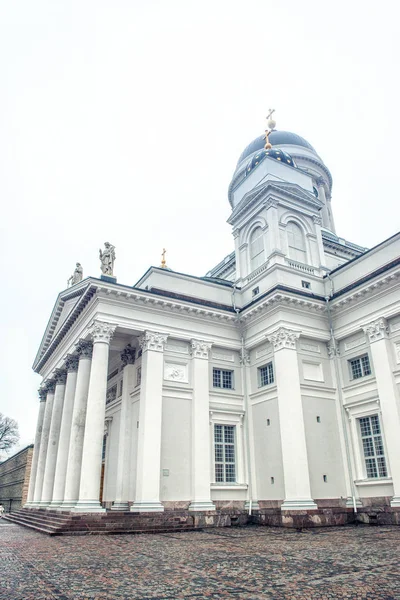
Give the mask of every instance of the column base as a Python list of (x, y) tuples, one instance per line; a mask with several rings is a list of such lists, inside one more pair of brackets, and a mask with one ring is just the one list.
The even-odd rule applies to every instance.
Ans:
[(390, 506), (394, 508), (400, 508), (400, 496), (393, 496), (393, 497), (390, 503)]
[(124, 512), (129, 511), (129, 507), (128, 502), (114, 502), (112, 506), (111, 507), (111, 511), (115, 511)]
[(164, 506), (159, 502), (135, 502), (130, 508), (131, 513), (132, 512), (163, 512), (164, 510)]
[(101, 505), (99, 501), (90, 500), (86, 501), (82, 500), (76, 503), (74, 507), (70, 509), (72, 513), (73, 512), (79, 512), (86, 513), (90, 512), (99, 513), (104, 513), (107, 511)]
[(60, 506), (62, 501), (51, 501), (46, 508), (50, 510), (54, 509), (58, 509)]
[(214, 511), (217, 509), (212, 501), (192, 501), (188, 508), (189, 511)]
[(250, 511), (251, 508), (252, 512), (254, 510), (260, 510), (260, 507), (257, 500), (252, 500), (251, 503), (248, 499), (245, 503), (245, 509), (246, 511)]
[(314, 510), (318, 510), (317, 504), (311, 499), (298, 499), (288, 500), (290, 499), (285, 500), (281, 506), (281, 511), (291, 511)]
[(56, 508), (56, 510), (61, 511), (71, 511), (76, 505), (78, 501), (79, 500), (66, 500), (61, 502), (60, 502)]

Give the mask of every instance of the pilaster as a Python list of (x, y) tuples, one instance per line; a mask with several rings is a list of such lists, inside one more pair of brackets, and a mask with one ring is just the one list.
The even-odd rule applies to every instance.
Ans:
[(300, 510), (312, 510), (318, 508), (312, 499), (311, 492), (304, 422), (296, 344), (301, 333), (284, 327), (280, 327), (266, 338), (273, 344), (274, 350), (275, 374), (277, 389), (281, 438), (283, 467), (285, 488), (285, 500), (281, 507), (281, 511)]
[(138, 512), (162, 512), (164, 508), (160, 501), (161, 437), (162, 415), (162, 399), (164, 348), (168, 336), (162, 333), (150, 331), (146, 331), (140, 339), (140, 346), (142, 350), (141, 377), (137, 461), (135, 497), (134, 503), (131, 507), (131, 511)]
[(372, 359), (379, 395), (383, 428), (388, 454), (387, 458), (389, 465), (393, 483), (394, 493), (391, 503), (391, 507), (400, 507), (400, 464), (399, 437), (398, 433), (400, 428), (400, 399), (391, 364), (391, 357), (388, 336), (389, 327), (385, 318), (380, 318), (365, 325), (363, 329), (366, 334), (369, 341)]
[(93, 351), (88, 394), (84, 437), (83, 441), (82, 462), (79, 492), (79, 498), (73, 510), (79, 512), (104, 512), (100, 504), (100, 485), (102, 458), (102, 450), (105, 414), (109, 349), (109, 345), (117, 326), (108, 323), (95, 320), (89, 330), (93, 343)]
[(209, 355), (212, 344), (206, 341), (192, 339), (191, 344), (193, 388), (192, 411), (192, 499), (188, 510), (195, 511), (204, 511), (215, 510), (215, 506), (211, 500), (210, 443), (209, 410)]

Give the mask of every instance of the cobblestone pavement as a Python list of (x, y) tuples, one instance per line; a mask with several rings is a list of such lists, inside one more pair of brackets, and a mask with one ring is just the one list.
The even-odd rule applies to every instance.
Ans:
[(328, 600), (340, 598), (378, 600), (400, 599), (400, 528), (355, 526), (298, 531), (260, 527), (249, 527), (151, 535), (49, 537), (0, 520), (0, 600), (20, 600), (131, 599), (166, 600), (219, 598), (223, 599)]

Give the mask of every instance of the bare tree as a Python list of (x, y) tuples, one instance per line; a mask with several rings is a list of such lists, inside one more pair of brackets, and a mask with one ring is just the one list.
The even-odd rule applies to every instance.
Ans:
[(3, 451), (8, 452), (12, 447), (16, 445), (20, 437), (17, 423), (14, 419), (7, 417), (0, 413), (0, 453)]

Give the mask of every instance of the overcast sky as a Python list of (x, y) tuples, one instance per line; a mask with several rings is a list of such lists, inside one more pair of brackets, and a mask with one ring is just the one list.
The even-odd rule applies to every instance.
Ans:
[(268, 107), (276, 108), (277, 128), (302, 134), (315, 148), (332, 172), (334, 183), (332, 201), (338, 235), (370, 248), (399, 230), (398, 151), (399, 73), (398, 10), (396, 2), (338, 1), (176, 0), (2, 0), (0, 7), (0, 177), (2, 266), (0, 411), (19, 421), (22, 446), (33, 441), (38, 408), (37, 391), (41, 379), (30, 368), (58, 293), (64, 288), (77, 260), (82, 263), (85, 275), (99, 276), (98, 248), (107, 240), (116, 245), (116, 274), (120, 283), (133, 285), (151, 264), (158, 265), (163, 245), (167, 248), (168, 267), (201, 276), (234, 249), (228, 219), (230, 210), (226, 192), (239, 154), (250, 141), (264, 131)]

